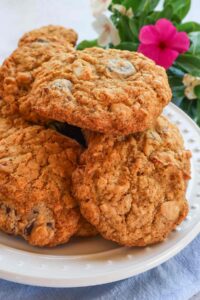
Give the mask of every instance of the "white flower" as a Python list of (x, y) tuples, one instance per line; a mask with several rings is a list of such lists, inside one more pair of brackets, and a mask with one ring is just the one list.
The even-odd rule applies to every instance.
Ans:
[(112, 10), (114, 9), (118, 11), (123, 15), (127, 16), (128, 18), (132, 18), (134, 15), (132, 9), (133, 8), (129, 8), (127, 11), (126, 7), (123, 7), (125, 6), (118, 4), (116, 4), (112, 6)]
[(92, 11), (93, 15), (96, 16), (100, 15), (105, 11), (106, 11), (110, 4), (111, 4), (112, 0), (90, 0)]
[(120, 39), (119, 34), (116, 28), (109, 18), (108, 19), (105, 15), (101, 15), (93, 22), (93, 26), (97, 33), (99, 34), (98, 43), (101, 46), (106, 46), (110, 43), (111, 43), (115, 46), (119, 44), (120, 43)]
[(184, 92), (186, 97), (191, 100), (196, 99), (197, 97), (194, 92), (194, 88), (198, 85), (200, 85), (200, 77), (195, 77), (189, 74), (185, 74), (183, 79), (183, 83), (185, 87), (185, 91)]

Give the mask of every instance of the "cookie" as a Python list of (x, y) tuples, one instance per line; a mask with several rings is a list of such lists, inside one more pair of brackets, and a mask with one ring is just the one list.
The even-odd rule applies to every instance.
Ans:
[(89, 237), (93, 237), (99, 234), (98, 233), (98, 232), (94, 226), (93, 226), (88, 222), (81, 216), (79, 223), (79, 227), (77, 232), (76, 232), (75, 236), (85, 238)]
[(45, 26), (38, 29), (33, 30), (27, 33), (25, 33), (19, 41), (18, 46), (22, 46), (26, 44), (29, 44), (33, 42), (38, 42), (42, 43), (51, 42), (56, 42), (65, 46), (68, 46), (70, 43), (73, 47), (76, 44), (78, 37), (77, 33), (72, 29), (69, 29), (61, 26), (49, 25), (50, 26)]
[(107, 135), (95, 134), (89, 135), (88, 144), (88, 148), (81, 156), (81, 164), (74, 172), (72, 176), (74, 196), (79, 202), (82, 215), (92, 224), (93, 224), (101, 235), (105, 238), (126, 246), (143, 246), (163, 241), (177, 225), (183, 221), (188, 212), (188, 206), (185, 196), (187, 182), (190, 177), (190, 152), (184, 149), (183, 141), (178, 129), (165, 118), (161, 116), (157, 120), (152, 128), (140, 133), (133, 134), (128, 136), (112, 137)]
[(30, 44), (22, 46), (17, 49), (12, 53), (10, 57), (6, 59), (0, 69), (0, 97), (3, 98), (10, 108), (10, 115), (14, 114), (19, 113), (27, 120), (36, 122), (43, 121), (37, 114), (32, 111), (30, 106), (25, 103), (23, 99), (30, 91), (36, 75), (37, 71), (41, 67), (43, 63), (49, 61), (53, 57), (60, 53), (60, 55), (69, 51), (73, 51), (72, 45), (67, 47), (53, 42), (43, 42), (37, 41)]
[(64, 55), (58, 56), (48, 63), (44, 64), (42, 69), (38, 73), (31, 92), (27, 97), (27, 101), (40, 116), (61, 121), (87, 129), (102, 132), (102, 133), (123, 135), (145, 130), (150, 127), (161, 112), (163, 108), (171, 99), (171, 92), (165, 70), (146, 57), (139, 53), (112, 49), (89, 48), (83, 51), (77, 51)]
[(81, 217), (79, 208), (75, 199), (71, 194), (71, 175), (77, 165), (77, 161), (83, 148), (75, 141), (58, 133), (51, 129), (46, 129), (41, 126), (31, 126), (19, 118), (8, 119), (1, 116), (0, 119), (0, 229), (12, 235), (20, 235), (31, 244), (35, 246), (55, 246), (67, 242), (80, 228)]

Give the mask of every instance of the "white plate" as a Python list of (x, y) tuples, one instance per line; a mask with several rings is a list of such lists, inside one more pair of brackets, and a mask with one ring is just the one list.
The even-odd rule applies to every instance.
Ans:
[(23, 240), (0, 233), (0, 277), (12, 281), (26, 284), (55, 287), (75, 287), (96, 285), (115, 281), (129, 277), (143, 272), (161, 264), (176, 254), (195, 238), (200, 231), (200, 130), (190, 118), (173, 104), (171, 104), (165, 109), (165, 113), (171, 121), (175, 123), (180, 129), (184, 137), (186, 148), (190, 149), (193, 153), (192, 162), (192, 179), (189, 184), (187, 192), (187, 198), (190, 204), (190, 211), (188, 216), (184, 222), (173, 232), (165, 242), (152, 246), (144, 248), (130, 248), (122, 247), (98, 237), (90, 239), (74, 239), (69, 244), (53, 249), (46, 249), (34, 248), (26, 244)]

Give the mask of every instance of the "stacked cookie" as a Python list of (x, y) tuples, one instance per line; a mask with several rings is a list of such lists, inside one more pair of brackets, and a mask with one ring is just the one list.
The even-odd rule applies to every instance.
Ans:
[(3, 64), (0, 70), (0, 94), (1, 98), (0, 111), (0, 223), (0, 229), (12, 235), (20, 235), (32, 245), (41, 246), (53, 246), (67, 242), (71, 236), (92, 236), (96, 234), (96, 230), (81, 216), (77, 201), (73, 197), (71, 191), (71, 174), (77, 168), (78, 159), (84, 148), (77, 142), (47, 127), (58, 127), (56, 123), (48, 123), (44, 118), (37, 115), (30, 107), (26, 105), (24, 99), (30, 93), (36, 74), (45, 62), (47, 62), (60, 53), (67, 53), (74, 50), (73, 46), (76, 42), (77, 36), (75, 32), (58, 26), (48, 26), (24, 35), (20, 41), (19, 46)]
[(171, 100), (171, 92), (165, 70), (141, 54), (132, 52), (109, 49), (92, 48), (77, 52), (73, 47), (77, 38), (74, 32), (61, 27), (49, 26), (24, 35), (20, 41), (18, 49), (5, 61), (0, 71), (1, 120), (0, 125), (0, 145), (3, 154), (0, 155), (0, 228), (8, 233), (21, 235), (33, 245), (44, 246), (51, 246), (67, 242), (72, 235), (89, 236), (99, 233), (105, 238), (127, 246), (143, 246), (162, 241), (187, 216), (188, 206), (185, 196), (187, 182), (190, 177), (190, 152), (185, 150), (182, 138), (177, 128), (161, 115), (163, 109)]

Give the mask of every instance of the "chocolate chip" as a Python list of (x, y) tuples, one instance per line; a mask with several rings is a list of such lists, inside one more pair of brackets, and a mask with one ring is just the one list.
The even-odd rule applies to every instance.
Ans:
[(27, 225), (24, 230), (24, 234), (26, 235), (30, 235), (34, 227), (35, 222), (33, 220), (33, 222)]
[(6, 212), (8, 215), (11, 211), (11, 208), (7, 207), (6, 208)]
[(0, 203), (0, 208), (4, 210), (6, 214), (9, 214), (11, 212), (11, 208), (2, 203), (1, 205)]
[(47, 227), (52, 228), (54, 227), (52, 223), (51, 222), (47, 222), (46, 226), (47, 224)]
[(48, 43), (48, 41), (40, 38), (38, 39), (34, 42), (43, 43)]

